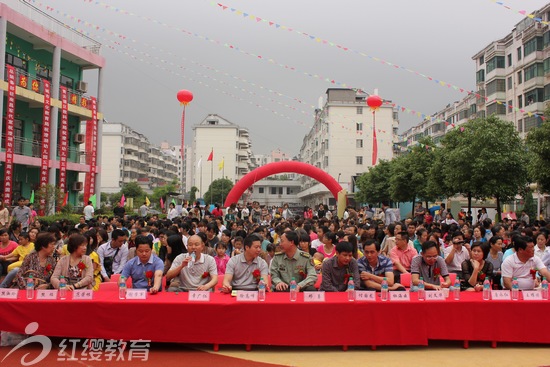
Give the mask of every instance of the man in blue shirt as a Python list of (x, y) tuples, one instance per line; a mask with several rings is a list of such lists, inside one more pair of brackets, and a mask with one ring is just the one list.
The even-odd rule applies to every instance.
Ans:
[(127, 278), (131, 277), (132, 279), (133, 288), (140, 289), (147, 289), (151, 294), (155, 294), (161, 290), (162, 286), (162, 280), (164, 265), (162, 260), (152, 252), (153, 244), (152, 240), (148, 236), (138, 235), (135, 240), (136, 248), (136, 256), (127, 262), (124, 267), (121, 276)]
[(363, 289), (380, 291), (383, 279), (386, 278), (390, 290), (401, 290), (402, 285), (394, 282), (393, 264), (390, 258), (380, 255), (380, 244), (373, 239), (367, 239), (363, 244), (363, 252), (364, 256), (358, 260), (358, 265), (361, 281), (361, 285)]

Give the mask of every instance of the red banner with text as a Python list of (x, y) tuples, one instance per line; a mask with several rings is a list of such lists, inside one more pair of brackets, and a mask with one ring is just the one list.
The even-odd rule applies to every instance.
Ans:
[(59, 151), (60, 162), (59, 179), (59, 186), (62, 192), (65, 193), (67, 186), (67, 169), (68, 147), (68, 97), (67, 88), (62, 86), (60, 89), (60, 95), (62, 104), (61, 113), (60, 138)]
[(13, 186), (14, 164), (13, 166), (15, 143), (14, 125), (16, 94), (16, 76), (15, 69), (12, 65), (7, 65), (8, 90), (7, 97), (6, 122), (5, 147), (4, 185), (4, 195), (3, 199), (5, 205), (11, 205), (12, 200)]
[[(41, 159), (40, 175), (39, 188), (48, 184), (49, 155), (51, 136), (51, 93), (50, 82), (43, 79), (44, 97), (43, 123), (42, 130)], [(45, 198), (42, 194), (40, 201), (39, 211), (42, 212), (45, 208)]]
[(85, 144), (86, 154), (86, 162), (89, 166), (89, 171), (85, 177), (84, 200), (84, 205), (86, 205), (91, 195), (95, 194), (95, 178), (97, 159), (97, 100), (93, 96), (90, 101), (90, 105), (92, 114), (92, 119), (86, 122), (86, 140)]

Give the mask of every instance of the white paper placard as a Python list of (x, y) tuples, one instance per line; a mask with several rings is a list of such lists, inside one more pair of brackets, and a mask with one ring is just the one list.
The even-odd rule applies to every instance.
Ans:
[(492, 290), (491, 293), (491, 299), (494, 300), (509, 300), (511, 299), (511, 295), (509, 290)]
[(126, 294), (126, 299), (130, 299), (137, 300), (146, 299), (147, 295), (147, 290), (145, 289), (127, 289)]
[(18, 289), (8, 289), (2, 288), (4, 289), (0, 289), (0, 298), (3, 299), (17, 299), (18, 295)]
[(77, 289), (79, 290), (74, 290), (72, 293), (72, 299), (75, 300), (92, 300), (93, 298), (93, 290), (85, 289)]
[(426, 301), (445, 301), (446, 299), (445, 295), (443, 291), (426, 291), (425, 294), (426, 295), (425, 297)]
[(58, 290), (36, 290), (36, 299), (39, 300), (56, 300), (58, 295)]
[(212, 292), (206, 291), (190, 291), (188, 292), (189, 294), (188, 301), (205, 302), (209, 302), (210, 298), (210, 293)]
[(390, 300), (393, 301), (410, 301), (410, 295), (409, 291), (391, 291), (389, 292), (390, 296)]
[(538, 290), (523, 290), (522, 292), (523, 296), (523, 300), (528, 301), (538, 300), (542, 300), (542, 293)]
[(356, 296), (355, 300), (357, 301), (361, 301), (376, 302), (376, 291), (356, 291)]
[(324, 291), (314, 292), (309, 292), (307, 291), (302, 293), (304, 293), (304, 302), (325, 302), (325, 293)]
[(253, 302), (258, 301), (258, 291), (244, 291), (240, 290), (237, 292), (237, 296), (236, 300), (240, 302)]

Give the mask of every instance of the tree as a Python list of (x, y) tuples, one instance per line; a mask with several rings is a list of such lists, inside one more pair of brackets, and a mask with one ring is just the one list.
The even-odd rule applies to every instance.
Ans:
[(356, 195), (356, 201), (362, 203), (370, 203), (372, 204), (384, 202), (389, 202), (391, 198), (389, 187), (389, 182), (391, 174), (392, 161), (380, 160), (376, 166), (370, 168), (369, 171), (362, 174), (357, 181), (357, 185), (360, 191)]
[(166, 197), (168, 193), (175, 192), (179, 189), (179, 185), (177, 179), (173, 179), (169, 184), (155, 188), (152, 195), (151, 196), (151, 202), (154, 203), (160, 203), (160, 198), (162, 197), (164, 201), (166, 201)]
[(233, 184), (231, 180), (224, 178), (222, 179), (217, 179), (213, 181), (208, 190), (204, 195), (205, 202), (210, 204), (219, 203), (223, 206), (223, 201), (227, 196), (228, 192), (233, 188)]
[(124, 197), (129, 197), (136, 198), (141, 197), (146, 195), (142, 188), (135, 182), (132, 182), (125, 184), (122, 188), (121, 192), (126, 196)]
[[(539, 190), (541, 192), (550, 192), (550, 122), (546, 121), (538, 128), (534, 129), (529, 132), (526, 138), (526, 144), (530, 153), (528, 167), (529, 177), (538, 184)], [(547, 107), (545, 114), (546, 118), (550, 118), (550, 107)]]
[(530, 218), (532, 218), (532, 221), (538, 218), (537, 209), (537, 204), (536, 204), (532, 194), (531, 190), (528, 190), (525, 195), (524, 198), (524, 205), (523, 210), (527, 213)]
[(448, 133), (443, 140), (443, 154), (445, 162), (442, 175), (445, 179), (449, 188), (456, 193), (462, 193), (478, 199), (495, 198), (497, 203), (497, 212), (500, 219), (501, 215), (501, 202), (512, 200), (519, 193), (523, 193), (527, 185), (527, 152), (523, 143), (513, 124), (495, 117), (491, 117), (469, 121), (458, 129)]
[(65, 193), (57, 186), (49, 184), (45, 185), (42, 185), (37, 192), (36, 195), (37, 202), (39, 205), (37, 206), (39, 210), (43, 210), (46, 215), (50, 215), (55, 213), (56, 205), (58, 205), (58, 209), (61, 209), (61, 205), (64, 199)]
[(196, 193), (198, 190), (199, 189), (195, 186), (192, 186), (190, 192), (190, 200), (191, 202), (195, 202), (196, 198)]

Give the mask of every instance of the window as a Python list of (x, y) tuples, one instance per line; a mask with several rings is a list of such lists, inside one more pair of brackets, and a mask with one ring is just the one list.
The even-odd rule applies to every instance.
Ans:
[(513, 84), (512, 77), (508, 77), (507, 82), (507, 88), (508, 90), (512, 89)]
[(264, 193), (264, 187), (259, 187), (258, 190), (259, 193), (262, 194)]
[(518, 108), (523, 108), (523, 97), (524, 96), (520, 95), (518, 97)]
[(39, 67), (36, 72), (36, 75), (41, 78), (44, 79), (51, 81), (53, 72), (51, 70), (44, 67)]
[(517, 57), (518, 61), (522, 59), (522, 50), (521, 46), (517, 48)]
[(540, 118), (533, 115), (532, 116), (526, 117), (524, 118), (525, 126), (525, 130), (524, 132), (526, 133), (535, 128), (540, 127), (541, 123), (541, 119)]
[(545, 48), (550, 45), (550, 31), (548, 31), (544, 33), (543, 38), (543, 48)]
[(517, 74), (517, 82), (518, 86), (520, 83), (521, 85), (523, 81), (522, 78), (522, 71), (518, 71)]
[(495, 103), (488, 105), (486, 111), (487, 109), (487, 115), (489, 115), (489, 116), (493, 114), (502, 115), (506, 114), (506, 107), (502, 104)]
[(492, 71), (497, 68), (503, 68), (505, 67), (505, 63), (504, 56), (496, 56), (491, 59), (487, 61), (487, 65), (486, 70), (488, 75), (491, 71)]
[(484, 63), (484, 56), (481, 56), (479, 59), (479, 65), (483, 65)]
[(480, 83), (485, 81), (485, 71), (484, 69), (480, 69), (480, 70), (476, 72), (476, 83)]
[(487, 96), (488, 96), (497, 92), (505, 92), (505, 80), (503, 79), (495, 79), (487, 84)]
[(293, 192), (292, 188), (288, 187), (286, 189), (286, 194), (289, 195), (293, 194)]
[(358, 114), (363, 114), (363, 108), (362, 106), (358, 106), (356, 112)]
[(550, 58), (548, 58), (544, 60), (543, 65), (544, 74), (550, 73)]
[(510, 100), (507, 102), (508, 106), (507, 113), (511, 113), (513, 112), (512, 108), (509, 107), (512, 106), (512, 102), (514, 101)]
[(361, 139), (356, 139), (356, 148), (363, 148), (363, 140)]
[(523, 132), (523, 121), (524, 120), (520, 119), (519, 118), (517, 128), (518, 132), (521, 132), (519, 133)]
[(550, 84), (546, 85), (545, 84), (544, 91), (544, 100), (546, 101), (550, 99)]
[(543, 63), (536, 63), (524, 69), (524, 77), (525, 81), (527, 81), (531, 79), (536, 77), (543, 76), (544, 74), (543, 67)]
[(270, 194), (272, 195), (276, 195), (277, 193), (277, 187), (270, 187)]
[(362, 131), (363, 129), (363, 124), (361, 123), (356, 123), (356, 131)]
[(283, 187), (279, 187), (278, 190), (278, 194), (281, 195), (283, 194)]
[(536, 51), (541, 51), (543, 47), (543, 37), (538, 36), (540, 37), (535, 37), (528, 41), (523, 45), (524, 51), (524, 57)]
[(359, 165), (363, 165), (363, 157), (361, 156), (356, 156), (356, 164)]
[(26, 72), (28, 68), (28, 65), (26, 60), (10, 54), (6, 54), (5, 58), (5, 62), (10, 65), (11, 65), (18, 69), (22, 70)]
[(542, 88), (537, 88), (527, 92), (526, 91), (524, 98), (526, 106), (530, 105), (534, 103), (541, 102), (544, 100), (544, 89)]
[(512, 54), (509, 54), (507, 55), (508, 65), (506, 66), (511, 67), (512, 65)]
[(73, 83), (74, 83), (73, 79), (63, 75), (61, 75), (60, 81), (60, 85), (65, 86), (70, 89), (73, 89)]

